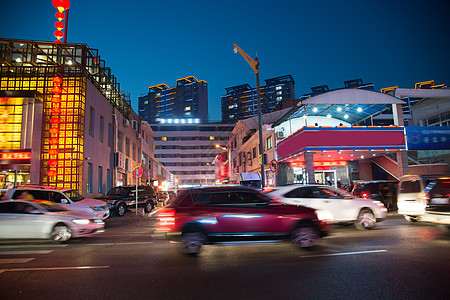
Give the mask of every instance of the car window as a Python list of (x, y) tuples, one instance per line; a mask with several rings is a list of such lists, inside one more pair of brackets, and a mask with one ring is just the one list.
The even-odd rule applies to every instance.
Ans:
[(50, 192), (49, 195), (49, 200), (52, 202), (57, 203), (61, 203), (62, 198), (67, 200), (65, 196), (61, 193), (57, 192)]
[(57, 212), (66, 211), (69, 209), (67, 209), (63, 206), (59, 205), (59, 204), (47, 201), (43, 202), (38, 202), (39, 205), (45, 209), (50, 212)]
[(2, 202), (4, 203), (0, 203), (0, 213), (16, 213), (16, 209), (15, 202)]
[(238, 203), (243, 204), (252, 204), (250, 205), (257, 204), (267, 204), (271, 201), (263, 195), (259, 193), (250, 191), (242, 191), (244, 192), (240, 192), (236, 193)]
[(236, 193), (228, 192), (223, 192), (205, 193), (201, 192), (196, 194), (195, 198), (195, 202), (199, 204), (216, 205), (222, 205), (237, 204), (238, 202), (237, 195)]
[(17, 201), (19, 202), (13, 202), (1, 203), (0, 208), (0, 213), (1, 213), (24, 214), (29, 213), (34, 210), (36, 210), (36, 208), (32, 205), (30, 203)]
[(314, 192), (312, 187), (299, 187), (289, 192), (284, 195), (287, 198), (315, 198)]
[(63, 193), (70, 199), (75, 202), (80, 201), (84, 199), (85, 199), (78, 191), (74, 190), (70, 190)]
[(191, 193), (188, 191), (181, 191), (183, 192), (179, 192), (179, 195), (174, 202), (175, 202), (178, 207), (190, 207), (194, 205), (194, 201), (193, 201)]
[(21, 189), (17, 189), (11, 198), (12, 199), (32, 199), (45, 200), (49, 200), (48, 192), (44, 190), (33, 190)]
[(413, 180), (411, 181), (404, 181), (400, 182), (399, 187), (399, 191), (402, 193), (417, 193), (421, 192), (420, 180)]
[(425, 189), (425, 193), (429, 194), (430, 193), (450, 193), (450, 180), (436, 180), (438, 181), (433, 181), (428, 184)]
[(320, 198), (327, 198), (342, 199), (344, 198), (343, 194), (339, 193), (336, 191), (332, 189), (324, 187), (318, 187)]

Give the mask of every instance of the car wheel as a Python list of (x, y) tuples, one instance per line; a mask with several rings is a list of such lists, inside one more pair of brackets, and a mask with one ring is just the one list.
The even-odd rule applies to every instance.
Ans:
[(50, 239), (55, 242), (59, 242), (60, 243), (68, 241), (72, 236), (72, 232), (70, 228), (67, 226), (63, 224), (58, 224), (54, 226), (50, 235)]
[(404, 218), (409, 222), (414, 223), (412, 222), (417, 222), (419, 221), (419, 217), (417, 216), (406, 216), (405, 214)]
[(310, 248), (316, 246), (317, 243), (319, 239), (319, 234), (317, 230), (314, 226), (313, 224), (301, 224), (295, 228), (291, 234), (291, 240), (293, 244), (300, 248)]
[(145, 213), (148, 213), (152, 211), (153, 209), (153, 205), (151, 201), (147, 201), (144, 209)]
[(359, 214), (357, 219), (355, 223), (356, 228), (360, 230), (367, 230), (371, 229), (375, 226), (376, 220), (376, 219), (373, 213), (370, 209), (362, 209)]
[(122, 203), (118, 205), (117, 210), (117, 214), (120, 218), (121, 217), (126, 213), (127, 209), (126, 205), (123, 203)]
[(181, 237), (181, 250), (183, 253), (195, 256), (201, 252), (202, 248), (205, 244), (207, 239), (205, 234), (199, 231), (197, 232), (184, 232)]

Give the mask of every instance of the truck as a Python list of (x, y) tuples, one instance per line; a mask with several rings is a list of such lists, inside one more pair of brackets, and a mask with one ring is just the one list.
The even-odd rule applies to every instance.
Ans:
[(261, 189), (262, 185), (261, 177), (260, 174), (256, 173), (240, 173), (239, 176), (239, 184), (244, 186), (249, 187)]

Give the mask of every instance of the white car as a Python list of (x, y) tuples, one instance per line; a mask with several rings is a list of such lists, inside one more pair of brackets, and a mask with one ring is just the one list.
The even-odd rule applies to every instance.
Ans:
[(99, 218), (94, 218), (92, 214), (68, 210), (62, 206), (48, 201), (36, 200), (32, 201), (18, 200), (13, 200), (9, 201), (0, 201), (0, 239), (49, 239), (56, 242), (64, 242), (72, 238), (89, 236), (104, 231), (104, 221)]
[(28, 185), (24, 186), (14, 187), (7, 191), (2, 200), (22, 199), (27, 200), (45, 200), (60, 204), (67, 209), (83, 212), (91, 213), (100, 218), (105, 219), (109, 217), (110, 211), (105, 201), (87, 198), (83, 197), (78, 191), (66, 188), (62, 189), (58, 189), (46, 186), (41, 186)]
[(331, 215), (328, 217), (332, 223), (343, 223), (354, 222), (357, 229), (370, 229), (374, 227), (375, 223), (384, 220), (387, 215), (387, 210), (381, 202), (368, 199), (357, 198), (345, 191), (340, 189), (325, 185), (291, 185), (287, 186), (281, 186), (267, 189), (263, 192), (268, 196), (276, 200), (289, 204), (307, 206), (323, 212), (328, 211)]

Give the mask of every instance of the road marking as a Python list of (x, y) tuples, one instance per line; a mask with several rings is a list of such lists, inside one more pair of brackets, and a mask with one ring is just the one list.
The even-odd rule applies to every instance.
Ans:
[(64, 244), (46, 245), (40, 244), (42, 245), (0, 245), (0, 249), (20, 248), (33, 248), (42, 247), (40, 248), (47, 247), (45, 248), (50, 247), (50, 248), (57, 247), (67, 247), (68, 245), (69, 244)]
[(34, 260), (34, 258), (16, 258), (12, 259), (0, 259), (0, 264), (17, 263), (26, 263), (32, 260)]
[(36, 254), (48, 254), (54, 251), (55, 250), (32, 250), (28, 251), (0, 251), (0, 255), (19, 255)]
[(334, 253), (326, 254), (310, 255), (306, 255), (300, 257), (302, 258), (307, 258), (318, 257), (337, 256), (351, 255), (364, 254), (378, 253), (387, 252), (387, 250), (370, 250), (368, 251), (362, 251), (352, 252)]
[(6, 272), (12, 272), (19, 271), (17, 272), (24, 271), (47, 271), (66, 270), (77, 270), (96, 269), (105, 269), (111, 267), (109, 266), (79, 266), (77, 267), (58, 267), (38, 268), (28, 268), (8, 269), (0, 269), (0, 274)]
[(151, 244), (154, 242), (131, 242), (117, 243), (111, 242), (113, 243), (95, 243), (83, 244), (83, 246), (90, 246), (94, 245), (95, 246), (99, 245), (102, 246), (119, 245), (134, 245), (147, 244)]

